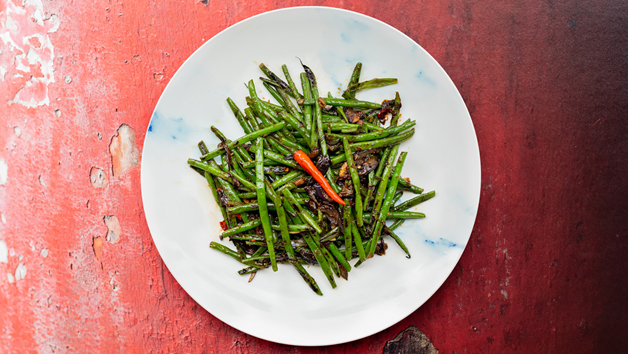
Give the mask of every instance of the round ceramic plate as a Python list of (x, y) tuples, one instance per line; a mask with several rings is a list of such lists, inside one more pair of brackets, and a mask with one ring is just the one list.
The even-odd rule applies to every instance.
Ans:
[[(144, 142), (141, 177), (143, 202), (148, 225), (158, 250), (171, 273), (192, 298), (213, 315), (231, 326), (256, 337), (285, 344), (312, 346), (337, 344), (363, 338), (391, 326), (416, 310), (442, 285), (458, 261), (470, 237), (478, 207), (480, 188), (480, 160), (476, 135), (467, 109), (454, 84), (435, 60), (414, 41), (389, 25), (369, 17), (349, 11), (320, 7), (299, 7), (269, 12), (248, 19), (228, 28), (201, 46), (181, 67), (168, 85), (155, 108)], [(209, 248), (210, 241), (219, 242), (221, 214), (204, 179), (187, 166), (187, 158), (199, 158), (197, 143), (203, 139), (212, 150), (218, 142), (210, 128), (213, 124), (232, 139), (245, 135), (225, 101), (230, 96), (243, 110), (248, 92), (243, 83), (255, 78), (261, 98), (272, 99), (258, 79), (262, 74), (257, 65), (264, 63), (280, 75), (281, 65), (286, 63), (297, 83), (301, 69), (297, 56), (316, 73), (321, 95), (332, 94), (339, 98), (356, 62), (364, 63), (361, 78), (392, 77), (400, 79), (397, 85), (359, 92), (358, 99), (377, 101), (393, 98), (397, 90), (403, 102), (402, 119), (417, 120), (416, 134), (400, 148), (409, 152), (402, 174), (427, 191), (436, 190), (436, 197), (413, 208), (426, 214), (426, 219), (406, 221), (397, 231), (413, 255), (410, 260), (390, 238), (386, 256), (376, 256), (350, 272), (348, 282), (339, 278), (337, 288), (333, 290), (317, 265), (307, 270), (317, 281), (324, 295), (314, 294), (290, 265), (280, 265), (277, 273), (268, 270), (260, 271), (252, 282), (237, 273), (243, 266), (231, 258)]]

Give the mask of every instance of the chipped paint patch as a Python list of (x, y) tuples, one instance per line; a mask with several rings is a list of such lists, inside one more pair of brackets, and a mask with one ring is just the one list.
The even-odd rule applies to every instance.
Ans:
[(43, 248), (40, 253), (40, 255), (44, 258), (46, 258), (49, 254), (49, 250), (45, 248)]
[(56, 31), (59, 27), (59, 17), (54, 15), (44, 19), (45, 11), (41, 0), (26, 0), (17, 5), (11, 1), (5, 1), (6, 7), (0, 14), (0, 22), (4, 24), (0, 28), (0, 38), (10, 54), (0, 57), (0, 75), (3, 81), (8, 79), (18, 87), (13, 99), (8, 101), (9, 105), (15, 103), (31, 108), (49, 104), (48, 85), (54, 81), (54, 48), (48, 34)]
[(122, 124), (117, 131), (117, 135), (113, 136), (109, 147), (112, 159), (113, 176), (121, 176), (125, 174), (140, 162), (140, 154), (136, 144), (136, 135), (133, 129), (126, 124)]
[(4, 224), (6, 224), (6, 218), (4, 214), (5, 213), (0, 213), (0, 221)]
[(98, 188), (103, 188), (107, 185), (108, 181), (105, 173), (101, 168), (95, 167), (91, 167), (90, 172), (90, 180), (93, 187)]
[(9, 283), (13, 283), (15, 280), (14, 276), (10, 273), (7, 273), (7, 280)]
[(8, 249), (6, 243), (2, 240), (0, 240), (0, 263), (8, 263)]
[(18, 280), (24, 279), (27, 273), (27, 269), (25, 265), (21, 263), (20, 262), (16, 268), (14, 277), (16, 281), (20, 281)]
[(402, 331), (393, 339), (387, 342), (382, 352), (384, 354), (412, 353), (415, 354), (437, 354), (440, 352), (433, 345), (427, 336), (415, 326), (410, 326)]
[(114, 244), (119, 242), (121, 232), (121, 228), (117, 217), (112, 215), (113, 216), (106, 216), (103, 218), (104, 222), (108, 229), (107, 235), (106, 236), (106, 240), (110, 243)]
[(97, 259), (100, 259), (102, 256), (102, 249), (103, 241), (102, 237), (98, 236), (93, 238), (93, 245), (94, 253)]
[(3, 158), (0, 158), (0, 185), (2, 185), (6, 184), (8, 177), (8, 165)]
[(14, 132), (17, 138), (18, 136), (18, 139), (21, 135), (21, 128), (19, 126), (15, 126), (14, 128)]
[(42, 175), (39, 175), (38, 179), (40, 184), (44, 187), (47, 188), (47, 186)]

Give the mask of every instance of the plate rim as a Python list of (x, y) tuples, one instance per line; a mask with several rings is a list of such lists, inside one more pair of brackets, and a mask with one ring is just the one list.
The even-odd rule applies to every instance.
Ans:
[(345, 13), (351, 16), (357, 16), (368, 21), (374, 21), (392, 30), (414, 44), (435, 63), (438, 69), (455, 89), (457, 97), (464, 108), (466, 115), (464, 122), (470, 126), (473, 137), (474, 154), (477, 161), (477, 178), (479, 185), (473, 197), (471, 205), (474, 209), (473, 216), (473, 222), (467, 240), (458, 258), (445, 273), (447, 274), (426, 299), (418, 304), (404, 316), (393, 321), (379, 326), (360, 335), (342, 341), (311, 344), (296, 343), (288, 341), (279, 341), (273, 338), (269, 338), (245, 332), (224, 319), (206, 309), (196, 297), (179, 281), (166, 262), (162, 251), (151, 230), (151, 224), (145, 212), (144, 214), (151, 238), (164, 265), (179, 285), (197, 304), (211, 315), (227, 325), (241, 332), (261, 339), (280, 344), (307, 347), (327, 346), (347, 343), (363, 339), (387, 329), (393, 326), (414, 313), (422, 306), (431, 299), (447, 280), (460, 261), (468, 245), (476, 225), (481, 196), (482, 172), (481, 158), (477, 133), (468, 108), (458, 88), (439, 62), (425, 49), (413, 39), (395, 27), (381, 20), (359, 12), (331, 6), (291, 6), (262, 12), (239, 21), (230, 25), (214, 35), (202, 44), (188, 56), (178, 68), (162, 91), (159, 98), (156, 102), (146, 129), (142, 146), (142, 154), (140, 164), (140, 190), (142, 198), (142, 207), (144, 211), (145, 197), (143, 183), (146, 174), (144, 168), (144, 149), (150, 129), (153, 117), (169, 88), (186, 65), (207, 45), (217, 37), (234, 28), (261, 17), (280, 12), (286, 12), (298, 10), (318, 10), (335, 11)]

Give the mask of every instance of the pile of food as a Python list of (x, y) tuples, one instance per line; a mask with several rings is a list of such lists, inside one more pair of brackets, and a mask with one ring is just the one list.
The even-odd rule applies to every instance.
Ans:
[[(242, 112), (230, 98), (226, 99), (245, 135), (231, 141), (216, 128), (211, 128), (221, 142), (215, 150), (210, 151), (202, 140), (198, 145), (201, 153), (200, 159), (189, 159), (188, 164), (205, 178), (223, 215), (221, 240), (228, 237), (235, 247), (235, 251), (219, 242), (211, 242), (210, 247), (232, 257), (245, 266), (238, 274), (250, 274), (249, 282), (259, 270), (270, 268), (277, 272), (277, 263), (291, 264), (300, 274), (313, 291), (322, 296), (318, 285), (303, 265), (319, 265), (332, 287), (336, 287), (335, 276), (347, 279), (352, 267), (349, 261), (358, 258), (355, 268), (375, 255), (383, 255), (388, 247), (383, 238), (389, 235), (410, 258), (410, 253), (394, 230), (409, 218), (424, 218), (424, 213), (405, 211), (435, 196), (435, 191), (426, 193), (401, 175), (407, 152), (399, 152), (399, 144), (413, 137), (415, 121), (408, 120), (400, 124), (401, 101), (398, 92), (394, 98), (379, 103), (357, 100), (355, 94), (362, 90), (396, 84), (398, 79), (380, 78), (359, 82), (362, 64), (358, 63), (354, 69), (347, 88), (340, 98), (320, 96), (315, 75), (309, 67), (302, 64), (304, 71), (300, 74), (301, 92), (297, 88), (286, 66), (282, 65), (285, 81), (261, 64), (260, 68), (266, 76), (259, 79), (279, 104), (268, 102), (259, 97), (253, 79), (248, 84), (247, 108)], [(405, 191), (417, 194), (413, 199), (397, 204)]]

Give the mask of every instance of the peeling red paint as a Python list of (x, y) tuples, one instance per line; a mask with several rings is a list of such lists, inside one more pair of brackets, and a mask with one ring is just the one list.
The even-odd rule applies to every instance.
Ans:
[(120, 224), (116, 216), (105, 216), (103, 219), (105, 224), (108, 228), (106, 236), (106, 240), (110, 243), (114, 244), (120, 242), (121, 230)]
[(21, 5), (16, 5), (11, 1), (6, 1), (6, 6), (0, 14), (3, 25), (0, 29), (0, 37), (6, 46), (3, 51), (4, 56), (0, 54), (1, 80), (8, 81), (11, 86), (15, 87), (12, 98), (6, 102), (20, 104), (30, 108), (49, 104), (48, 87), (54, 80), (54, 47), (48, 35), (58, 30), (59, 24), (59, 19), (57, 15), (45, 15), (43, 4), (41, 0), (24, 0)]
[(138, 164), (140, 160), (140, 154), (136, 144), (136, 136), (134, 130), (126, 124), (122, 124), (117, 131), (117, 135), (113, 136), (109, 147), (112, 160), (113, 176), (121, 176), (127, 173), (132, 168)]
[(105, 173), (101, 168), (95, 167), (91, 167), (90, 172), (90, 180), (92, 185), (96, 188), (103, 188), (107, 186), (108, 182), (108, 181), (107, 177)]
[(102, 251), (103, 241), (102, 237), (98, 236), (97, 236), (93, 238), (93, 247), (94, 253), (97, 259), (101, 259), (102, 255)]

